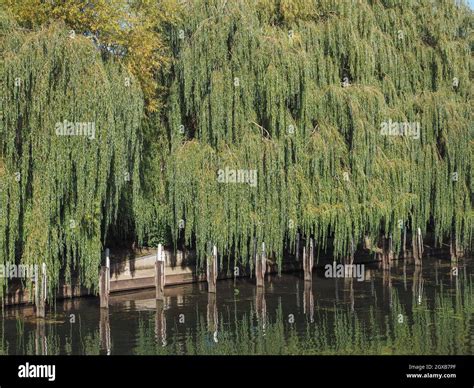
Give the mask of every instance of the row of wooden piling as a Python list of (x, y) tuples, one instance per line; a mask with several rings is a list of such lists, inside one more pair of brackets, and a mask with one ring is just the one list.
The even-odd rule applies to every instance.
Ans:
[[(165, 271), (166, 265), (165, 253), (162, 244), (158, 245), (155, 263), (155, 277), (156, 301), (164, 301), (164, 289), (166, 281)], [(100, 303), (100, 308), (108, 308), (110, 291), (110, 250), (106, 248), (104, 265), (100, 267), (99, 289)], [(44, 317), (47, 292), (47, 283), (46, 264), (42, 264), (40, 277), (37, 270), (35, 281), (35, 295), (36, 313), (38, 317)], [(206, 277), (209, 293), (215, 295), (218, 272), (218, 256), (217, 247), (213, 245), (206, 267)], [(255, 276), (257, 289), (264, 288), (264, 281), (267, 270), (267, 251), (264, 241), (259, 252), (255, 248)], [(305, 282), (311, 282), (314, 265), (314, 240), (310, 237), (308, 245), (304, 244), (302, 250), (302, 264)], [(392, 235), (383, 237), (382, 247), (376, 249), (379, 254), (384, 268), (389, 268), (390, 262), (394, 257)], [(416, 233), (412, 235), (413, 256), (416, 265), (421, 265), (424, 250), (421, 229), (417, 228)], [(300, 262), (300, 237), (299, 232), (295, 243), (296, 249), (296, 261)], [(354, 263), (355, 245), (352, 239), (350, 249), (349, 262)], [(403, 236), (403, 257), (407, 256), (406, 243), (406, 227)], [(364, 244), (366, 248), (371, 249), (371, 243), (366, 239)], [(458, 253), (458, 247), (451, 244), (451, 251)]]
[[(156, 300), (164, 300), (164, 289), (166, 281), (165, 271), (166, 265), (165, 253), (162, 244), (158, 245), (155, 263), (155, 278)], [(101, 308), (108, 308), (109, 303), (110, 285), (110, 256), (109, 249), (106, 249), (105, 265), (101, 266), (100, 271), (99, 287), (100, 305)], [(206, 277), (209, 294), (215, 294), (217, 289), (218, 265), (218, 256), (217, 247), (213, 246), (211, 255), (207, 261), (206, 268)], [(256, 285), (259, 289), (264, 287), (264, 281), (267, 270), (267, 255), (265, 243), (262, 243), (261, 252), (255, 254), (255, 271)], [(305, 281), (311, 281), (314, 262), (313, 245), (313, 240), (311, 239), (308, 253), (306, 253), (306, 247), (303, 248), (303, 257), (304, 277)]]

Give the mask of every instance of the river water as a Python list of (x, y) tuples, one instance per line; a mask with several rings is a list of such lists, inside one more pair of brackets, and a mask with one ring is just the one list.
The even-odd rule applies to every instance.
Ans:
[(99, 298), (84, 298), (59, 302), (49, 310), (46, 320), (35, 319), (32, 307), (5, 308), (2, 312), (0, 327), (0, 354), (112, 354), (168, 354), (213, 355), (262, 354), (474, 354), (474, 260), (468, 257), (455, 265), (447, 259), (424, 258), (423, 268), (413, 266), (412, 261), (395, 261), (388, 272), (376, 264), (365, 265), (363, 282), (353, 278), (325, 278), (325, 270), (319, 269), (313, 273), (312, 283), (305, 283), (300, 273), (267, 276), (264, 290), (257, 290), (252, 279), (218, 281), (216, 295), (208, 295), (205, 283), (169, 287), (165, 289), (165, 302), (156, 302), (154, 290), (116, 294), (111, 295), (109, 311), (99, 309)]

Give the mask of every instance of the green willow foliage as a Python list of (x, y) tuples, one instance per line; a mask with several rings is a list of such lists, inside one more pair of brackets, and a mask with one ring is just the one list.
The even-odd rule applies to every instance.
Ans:
[[(47, 264), (50, 296), (54, 294), (61, 278), (69, 283), (73, 272), (77, 271), (80, 283), (88, 287), (96, 286), (103, 245), (108, 227), (117, 215), (119, 201), (124, 191), (131, 191), (133, 173), (137, 171), (141, 143), (140, 130), (144, 104), (141, 91), (122, 66), (110, 60), (103, 60), (100, 52), (89, 39), (79, 36), (71, 36), (63, 25), (54, 25), (30, 32), (16, 28), (4, 13), (0, 12), (1, 89), (0, 154), (1, 191), (0, 196), (0, 263)], [(71, 123), (87, 123), (96, 131), (88, 136), (58, 136), (58, 123)], [(0, 285), (3, 293), (6, 279), (1, 278)]]
[[(470, 112), (472, 64), (469, 59), (471, 51), (467, 31), (473, 15), (467, 7), (448, 0), (434, 2), (410, 0), (313, 1), (291, 2), (198, 0), (185, 2), (181, 24), (167, 32), (175, 58), (171, 75), (162, 81), (169, 84), (168, 109), (155, 123), (166, 131), (156, 152), (154, 183), (144, 191), (153, 194), (154, 208), (138, 212), (142, 238), (150, 231), (150, 223), (171, 227), (173, 242), (184, 236), (186, 244), (195, 244), (201, 259), (207, 255), (210, 242), (225, 254), (235, 253), (237, 263), (248, 264), (256, 242), (263, 242), (280, 259), (285, 249), (294, 246), (296, 232), (314, 236), (320, 248), (333, 244), (335, 257), (347, 256), (351, 241), (361, 243), (366, 235), (374, 241), (381, 235), (393, 235), (394, 251), (400, 251), (402, 230), (434, 230), (437, 243), (453, 235), (464, 249), (471, 249), (473, 224), (472, 191), (473, 137)], [(221, 183), (217, 179), (219, 169), (257, 170), (258, 185)], [(383, 122), (419, 123), (419, 136), (384, 136), (381, 132)]]
[[(473, 12), (454, 1), (388, 0), (329, 1), (279, 0), (185, 0), (180, 6), (180, 22), (172, 26), (159, 26), (172, 54), (172, 69), (155, 75), (167, 92), (164, 110), (143, 120), (143, 94), (134, 81), (112, 55), (100, 51), (86, 37), (71, 38), (65, 27), (56, 24), (37, 31), (22, 31), (0, 10), (1, 91), (0, 150), (0, 263), (47, 264), (50, 284), (57, 287), (61, 277), (70, 282), (73, 270), (79, 270), (80, 282), (87, 287), (96, 286), (101, 250), (109, 232), (111, 241), (137, 235), (140, 243), (172, 242), (195, 246), (202, 266), (212, 244), (238, 264), (252, 264), (253, 250), (263, 242), (280, 262), (285, 251), (294, 248), (296, 233), (314, 237), (319, 249), (332, 248), (337, 259), (347, 255), (352, 241), (358, 245), (366, 236), (376, 243), (380, 235), (393, 235), (394, 251), (400, 251), (402, 229), (433, 231), (438, 243), (453, 236), (461, 248), (472, 249), (473, 138), (470, 106), (472, 69), (469, 30)], [(77, 136), (55, 136), (56, 124), (66, 121), (74, 123), (95, 123), (95, 139)], [(219, 182), (217, 172), (230, 170), (256, 171), (257, 185)], [(386, 136), (381, 133), (383, 123), (406, 123), (419, 127), (419, 136)]]

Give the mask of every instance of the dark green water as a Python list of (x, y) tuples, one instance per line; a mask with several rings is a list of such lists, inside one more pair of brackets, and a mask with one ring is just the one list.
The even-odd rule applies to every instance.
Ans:
[(426, 257), (422, 268), (417, 270), (411, 262), (396, 261), (389, 272), (375, 265), (365, 267), (365, 280), (360, 282), (355, 279), (326, 279), (323, 271), (315, 271), (311, 287), (306, 284), (299, 273), (267, 277), (265, 291), (259, 293), (250, 279), (218, 282), (217, 297), (208, 296), (205, 284), (170, 287), (165, 290), (166, 300), (163, 305), (154, 301), (154, 290), (115, 295), (111, 297), (109, 313), (100, 311), (98, 298), (88, 298), (60, 302), (49, 312), (45, 321), (36, 320), (31, 307), (4, 309), (0, 326), (0, 354), (218, 354), (223, 355), (246, 354), (474, 354), (474, 262), (473, 258), (461, 260), (456, 266), (448, 260)]

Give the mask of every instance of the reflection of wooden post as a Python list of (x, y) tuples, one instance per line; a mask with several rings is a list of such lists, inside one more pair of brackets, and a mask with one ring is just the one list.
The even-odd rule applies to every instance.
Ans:
[(385, 294), (385, 289), (389, 290), (388, 291), (389, 303), (390, 309), (392, 306), (392, 286), (391, 269), (389, 265), (388, 268), (384, 268), (387, 269), (383, 272), (383, 276), (384, 296)]
[(349, 297), (351, 309), (351, 311), (354, 311), (355, 301), (354, 293), (354, 289), (353, 284), (354, 279), (351, 275), (351, 277), (345, 277), (344, 280), (344, 285), (348, 284), (349, 292)]
[(307, 281), (312, 281), (312, 273), (314, 261), (314, 253), (313, 240), (311, 237), (310, 242), (309, 248), (309, 252), (310, 253), (306, 254), (306, 249), (307, 248), (303, 247), (303, 258), (304, 280)]
[(45, 321), (42, 319), (38, 320), (37, 319), (36, 326), (35, 347), (35, 355), (48, 355), (47, 340), (46, 334), (45, 331)]
[(156, 260), (155, 261), (155, 278), (156, 300), (164, 300), (165, 272), (165, 263), (162, 244), (158, 245)]
[(106, 259), (105, 260), (105, 265), (101, 267), (100, 272), (99, 284), (100, 306), (102, 308), (108, 308), (109, 304), (110, 282), (110, 252), (108, 247), (105, 252)]
[(406, 265), (406, 261), (404, 261), (403, 264), (403, 275), (404, 289), (407, 290), (407, 282)]
[(46, 264), (42, 262), (41, 271), (41, 278), (39, 275), (37, 269), (35, 272), (35, 293), (36, 315), (39, 318), (45, 318), (45, 307), (47, 295), (47, 277)]
[(257, 252), (256, 255), (256, 265), (255, 269), (256, 273), (256, 281), (257, 287), (264, 287), (264, 280), (266, 269), (266, 258), (265, 243), (262, 243), (262, 251), (260, 257)]
[(390, 287), (391, 285), (391, 274), (390, 267), (387, 269), (388, 270), (383, 272), (383, 285), (386, 286)]
[(100, 339), (101, 349), (106, 352), (107, 355), (110, 355), (111, 349), (111, 338), (109, 318), (109, 313), (108, 309), (100, 309), (100, 322), (99, 335)]
[(355, 297), (353, 284), (354, 280), (355, 279), (351, 277), (350, 282), (350, 295), (351, 307), (351, 311), (354, 311), (355, 307)]
[(156, 300), (156, 304), (155, 325), (155, 337), (157, 342), (161, 342), (161, 343), (164, 348), (167, 344), (166, 318), (165, 313), (165, 308), (163, 300)]
[(207, 316), (207, 323), (208, 329), (213, 335), (214, 341), (217, 342), (218, 324), (218, 315), (216, 299), (216, 294), (214, 293), (208, 293)]
[(265, 293), (264, 288), (261, 288), (257, 287), (256, 292), (256, 297), (255, 304), (256, 314), (257, 318), (262, 325), (264, 329), (266, 325), (266, 315), (267, 313), (266, 308), (266, 304)]
[(216, 289), (217, 273), (218, 272), (217, 267), (217, 260), (218, 262), (217, 253), (217, 248), (214, 244), (211, 257), (207, 259), (207, 271), (206, 271), (208, 287), (208, 292), (211, 293), (216, 293)]
[(314, 321), (314, 302), (312, 290), (312, 282), (304, 282), (304, 290), (303, 307), (304, 313), (305, 315), (309, 315), (310, 319), (310, 322), (313, 323)]
[(419, 304), (423, 303), (422, 302), (423, 290), (423, 286), (422, 267), (418, 265), (415, 268), (413, 276), (413, 280), (412, 291), (413, 295)]

